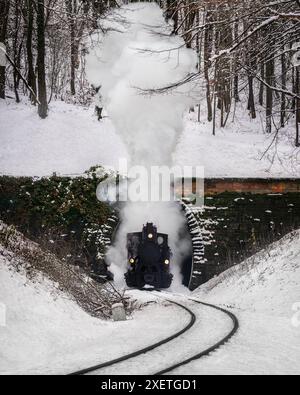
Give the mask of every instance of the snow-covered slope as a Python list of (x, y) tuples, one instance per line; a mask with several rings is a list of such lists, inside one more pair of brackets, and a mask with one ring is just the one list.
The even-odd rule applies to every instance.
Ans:
[(277, 243), (239, 265), (229, 270), (195, 291), (194, 295), (201, 299), (231, 308), (240, 320), (241, 327), (238, 334), (232, 339), (230, 343), (208, 358), (200, 362), (196, 362), (191, 365), (191, 373), (226, 374), (299, 374), (300, 368), (300, 230), (290, 234)]
[(288, 235), (278, 242), (268, 247), (264, 250), (241, 264), (230, 269), (200, 288), (199, 294), (202, 295), (208, 294), (210, 300), (218, 301), (222, 297), (222, 302), (234, 306), (250, 311), (268, 311), (269, 314), (280, 315), (289, 318), (291, 317), (292, 306), (295, 302), (300, 301), (300, 231), (296, 231)]
[[(165, 308), (159, 303), (150, 305), (142, 310), (135, 313), (134, 318), (124, 322), (103, 321), (92, 317), (87, 314), (73, 301), (65, 294), (58, 290), (56, 284), (38, 275), (33, 281), (27, 278), (21, 269), (18, 273), (9, 260), (0, 255), (0, 374), (64, 374), (118, 357), (134, 350), (141, 348), (167, 336), (172, 331), (182, 327), (188, 320), (189, 316), (172, 306)], [(171, 320), (174, 314), (179, 317), (178, 321)], [(140, 336), (131, 336), (138, 332)], [(6, 308), (6, 318), (4, 313)]]
[[(0, 174), (39, 176), (47, 176), (55, 172), (59, 174), (76, 174), (81, 173), (96, 165), (111, 166), (118, 167), (118, 160), (127, 156), (127, 151), (120, 138), (116, 133), (108, 117), (99, 123), (93, 113), (93, 107), (88, 109), (62, 102), (51, 102), (48, 119), (44, 120), (39, 120), (34, 107), (24, 103), (16, 104), (11, 100), (0, 100)], [(174, 163), (182, 165), (204, 166), (206, 177), (294, 177), (299, 175), (300, 165), (298, 158), (299, 149), (294, 148), (294, 126), (292, 120), (290, 128), (280, 131), (278, 141), (274, 139), (274, 135), (268, 136), (263, 133), (263, 128), (259, 117), (252, 122), (241, 104), (236, 113), (235, 122), (229, 120), (226, 129), (217, 129), (216, 136), (212, 136), (212, 124), (206, 122), (196, 123), (196, 114), (189, 114), (185, 120), (185, 128), (178, 142), (174, 155)], [(264, 156), (264, 153), (271, 144), (271, 148)], [(205, 120), (204, 111), (201, 120)]]
[(119, 157), (126, 157), (126, 150), (113, 128), (110, 121), (105, 118), (100, 124), (93, 113), (93, 107), (89, 109), (60, 102), (51, 102), (49, 114), (46, 120), (40, 120), (36, 113), (36, 109), (29, 104), (16, 104), (10, 100), (5, 101), (0, 99), (0, 174), (32, 176), (47, 176), (55, 172), (59, 174), (81, 174), (94, 165), (117, 166)]
[(264, 133), (263, 125), (259, 117), (255, 120), (251, 120), (248, 113), (244, 109), (244, 105), (239, 103), (234, 122), (230, 119), (224, 129), (217, 127), (216, 136), (212, 136), (212, 124), (205, 121), (206, 115), (203, 111), (200, 123), (196, 121), (197, 114), (190, 114), (186, 117), (185, 128), (178, 143), (174, 158), (175, 162), (180, 165), (203, 166), (205, 171), (205, 177), (228, 177), (245, 178), (249, 177), (260, 178), (271, 178), (298, 177), (300, 172), (299, 148), (295, 148), (295, 131), (293, 119), (286, 128), (279, 131), (276, 139), (274, 135), (275, 131), (270, 135)]
[[(134, 314), (134, 319), (117, 323), (92, 318), (65, 294), (60, 291), (57, 284), (38, 275), (29, 279), (20, 265), (16, 265), (14, 256), (5, 252), (0, 257), (0, 374), (53, 373), (66, 373), (114, 358), (152, 343), (183, 327), (188, 322), (188, 316), (181, 311), (171, 306), (162, 308), (161, 304), (152, 304)], [(299, 374), (300, 368), (300, 230), (289, 235), (263, 252), (224, 273), (193, 293), (195, 298), (224, 306), (236, 314), (240, 322), (240, 331), (230, 342), (208, 357), (191, 363), (173, 372), (175, 373), (190, 374)], [(153, 300), (152, 295), (138, 293), (137, 297), (145, 302)], [(207, 328), (202, 328), (196, 335), (202, 337), (207, 338)], [(210, 329), (211, 334), (220, 330), (220, 323), (215, 320), (216, 330)], [(137, 332), (140, 336), (131, 336)], [(178, 353), (186, 351), (182, 349)]]

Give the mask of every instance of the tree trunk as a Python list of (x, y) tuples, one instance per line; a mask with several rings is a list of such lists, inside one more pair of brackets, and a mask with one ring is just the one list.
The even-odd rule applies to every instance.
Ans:
[[(296, 136), (295, 143), (296, 147), (300, 147), (300, 133), (299, 129), (300, 119), (300, 100), (298, 99), (296, 99)], [(300, 89), (299, 85), (300, 83), (300, 72), (299, 67), (298, 65), (295, 69), (296, 73), (296, 92), (299, 97)]]
[[(296, 94), (297, 94), (296, 81), (296, 68), (294, 68), (292, 74), (292, 85), (293, 93)], [(294, 96), (291, 103), (291, 109), (294, 114), (295, 114), (296, 110), (296, 99)]]
[(13, 71), (14, 90), (16, 102), (18, 103), (20, 102), (19, 91), (18, 93), (19, 85), (19, 75), (18, 70), (20, 70), (21, 58), (22, 44), (23, 40), (22, 38), (19, 44), (19, 36), (21, 12), (20, 8), (18, 3), (15, 3), (14, 12), (14, 17), (13, 40), (13, 46), (12, 44), (13, 57), (14, 63), (16, 66)]
[[(240, 101), (239, 92), (239, 84), (238, 67), (238, 63), (236, 58), (235, 57), (234, 64), (234, 98), (236, 102), (238, 102)], [(236, 42), (238, 39), (238, 32), (239, 26), (238, 22), (234, 24), (234, 41)]]
[[(206, 90), (207, 108), (208, 120), (210, 123), (213, 119), (212, 99), (211, 98), (211, 89), (209, 77), (209, 71), (211, 64), (210, 59), (212, 52), (212, 45), (213, 35), (212, 28), (208, 27), (205, 31), (204, 38), (204, 73), (206, 81)], [(207, 13), (206, 21), (209, 22), (211, 21), (211, 13)]]
[(76, 37), (75, 26), (75, 11), (73, 7), (73, 1), (71, 0), (66, 0), (66, 8), (68, 15), (68, 20), (70, 36), (70, 92), (73, 97), (76, 93), (75, 83), (76, 73), (76, 45), (75, 41)]
[[(285, 55), (284, 52), (281, 56), (281, 71), (282, 75), (281, 80), (282, 89), (285, 90), (286, 90), (287, 86), (286, 85), (287, 81), (286, 80), (286, 71), (287, 73), (286, 66), (286, 62)], [(286, 96), (284, 92), (282, 92), (281, 97), (281, 127), (283, 127), (285, 126), (286, 114)]]
[[(72, 97), (76, 94), (76, 71), (79, 67), (79, 49), (80, 43), (84, 29), (86, 25), (86, 18), (89, 12), (90, 6), (90, 2), (83, 2), (82, 10), (80, 10), (80, 7), (77, 7), (77, 2), (70, 0), (65, 0), (66, 4), (66, 8), (68, 13), (68, 19), (70, 35), (70, 51), (71, 55), (70, 62), (70, 89)], [(79, 19), (79, 13), (81, 13)]]
[[(265, 87), (263, 83), (261, 81), (260, 85), (259, 98), (259, 103), (262, 107), (264, 103), (264, 93)], [(265, 78), (265, 65), (263, 62), (261, 65), (261, 70), (260, 72), (261, 78), (264, 82)]]
[(248, 106), (248, 110), (250, 111), (252, 120), (253, 119), (256, 119), (256, 112), (254, 96), (254, 92), (253, 85), (254, 77), (251, 75), (248, 76), (249, 90)]
[[(213, 136), (217, 135), (216, 134), (216, 123), (217, 105), (217, 94), (216, 83), (214, 84), (213, 93), (213, 111), (212, 115), (213, 127)], [(217, 78), (217, 71), (216, 73), (217, 68), (215, 67), (214, 78), (215, 82)]]
[(71, 94), (73, 97), (76, 93), (75, 83), (76, 73), (76, 58), (75, 41), (74, 43), (75, 37), (74, 31), (72, 28), (71, 37), (71, 64), (70, 83), (70, 88)]
[(92, 0), (92, 8), (93, 20), (93, 24), (92, 22), (93, 29), (97, 29), (98, 27), (98, 20), (99, 18), (105, 11), (107, 4), (104, 3), (103, 0)]
[(214, 89), (213, 96), (213, 136), (217, 135), (216, 134), (216, 120), (217, 104), (217, 94)]
[[(191, 3), (187, 9), (188, 16), (187, 17), (185, 27), (185, 31), (189, 31), (193, 26), (197, 15), (195, 4)], [(192, 42), (193, 36), (192, 32), (188, 32), (190, 33), (185, 34), (184, 38), (186, 43), (187, 48), (192, 48)], [(178, 22), (179, 21), (175, 22), (177, 24)]]
[(239, 91), (239, 77), (237, 73), (235, 73), (234, 80), (234, 98), (236, 102), (240, 102)]
[[(216, 63), (217, 75), (216, 79), (218, 83), (218, 107), (221, 112), (221, 127), (225, 127), (225, 120), (226, 120), (231, 108), (232, 94), (232, 61), (230, 56), (223, 56), (222, 61)], [(216, 36), (215, 43), (215, 49), (217, 53), (224, 51), (228, 48), (232, 47), (233, 43), (234, 33), (235, 35), (232, 24), (228, 24), (221, 28), (215, 27)], [(219, 18), (227, 20), (231, 17), (226, 6), (220, 6), (219, 12), (220, 14)], [(225, 111), (227, 115), (225, 117)]]
[[(34, 65), (32, 49), (33, 29), (34, 18), (33, 7), (33, 0), (27, 0), (27, 28), (26, 47), (28, 67), (28, 74), (27, 81), (28, 79), (28, 84), (32, 89), (32, 90), (36, 95), (36, 78), (34, 69)], [(31, 101), (35, 106), (36, 102), (35, 96), (31, 93), (30, 94), (30, 98)]]
[[(4, 44), (5, 44), (6, 40), (7, 30), (8, 15), (9, 11), (10, 1), (8, 0), (1, 0), (0, 3), (0, 42)], [(5, 99), (5, 86), (6, 74), (6, 70), (5, 66), (0, 66), (0, 97), (1, 99)]]
[(273, 104), (273, 91), (271, 87), (273, 86), (274, 78), (274, 59), (272, 53), (272, 51), (270, 51), (271, 55), (270, 54), (271, 58), (267, 61), (266, 66), (266, 81), (267, 85), (266, 90), (266, 132), (271, 134), (272, 130), (272, 126)]
[(44, 0), (39, 0), (37, 7), (37, 49), (38, 53), (37, 57), (38, 79), (38, 97), (39, 101), (38, 110), (39, 116), (44, 120), (47, 116), (48, 109), (47, 102), (46, 80), (45, 71), (45, 27), (44, 4)]
[(167, 5), (166, 3), (167, 10), (165, 14), (166, 14), (166, 20), (172, 19), (174, 23), (174, 25), (173, 34), (177, 34), (178, 22), (178, 18), (177, 3), (172, 0), (167, 0)]
[[(257, 71), (257, 55), (255, 49), (255, 43), (257, 39), (257, 35), (254, 35), (246, 44), (245, 51), (246, 49), (246, 63), (248, 71), (248, 104), (247, 108), (250, 113), (252, 119), (256, 119), (255, 97), (254, 92), (254, 77)], [(244, 30), (249, 30), (249, 23), (245, 21), (244, 24)]]

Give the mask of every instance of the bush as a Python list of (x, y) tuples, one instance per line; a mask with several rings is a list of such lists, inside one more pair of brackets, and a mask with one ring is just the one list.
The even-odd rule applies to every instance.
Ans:
[(110, 206), (97, 200), (96, 191), (98, 184), (107, 177), (106, 173), (96, 168), (92, 168), (85, 176), (75, 178), (54, 176), (47, 178), (35, 179), (28, 177), (0, 177), (0, 217), (5, 223), (14, 225), (29, 238), (38, 242), (52, 251), (61, 259), (75, 265), (88, 267), (94, 273), (105, 276), (106, 270), (104, 262), (105, 250), (110, 243), (110, 239), (118, 220), (115, 212)]
[(0, 220), (0, 256), (3, 256), (9, 268), (13, 268), (15, 271), (24, 273), (29, 280), (33, 282), (37, 282), (45, 278), (50, 279), (53, 283), (53, 291), (58, 290), (64, 292), (67, 296), (73, 299), (88, 313), (93, 316), (101, 318), (110, 318), (112, 306), (116, 303), (123, 303), (127, 313), (130, 313), (134, 307), (134, 302), (125, 296), (123, 291), (118, 291), (110, 281), (105, 284), (99, 284), (86, 275), (85, 271), (80, 268), (74, 268), (67, 264), (61, 261), (54, 255), (41, 249), (39, 245), (27, 239), (12, 226), (8, 226)]

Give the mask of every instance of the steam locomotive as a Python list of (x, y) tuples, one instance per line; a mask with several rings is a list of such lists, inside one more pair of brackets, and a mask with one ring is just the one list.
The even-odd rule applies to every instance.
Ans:
[(128, 264), (128, 270), (125, 275), (126, 282), (129, 287), (142, 289), (146, 286), (158, 289), (169, 288), (172, 282), (173, 276), (170, 272), (171, 251), (168, 244), (168, 234), (157, 233), (157, 227), (152, 223), (147, 223), (143, 228), (142, 232), (130, 233), (127, 236)]

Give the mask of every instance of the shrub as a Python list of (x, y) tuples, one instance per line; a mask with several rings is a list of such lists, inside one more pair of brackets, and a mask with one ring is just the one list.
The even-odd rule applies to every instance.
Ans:
[(110, 243), (111, 236), (118, 221), (117, 215), (110, 206), (97, 200), (96, 191), (99, 182), (105, 179), (108, 175), (100, 168), (94, 167), (83, 176), (75, 178), (67, 177), (59, 177), (55, 175), (51, 177), (36, 179), (28, 177), (0, 177), (0, 217), (5, 223), (15, 225), (17, 229), (33, 240), (38, 242), (52, 251), (61, 259), (75, 265), (88, 267), (91, 272), (100, 275), (105, 275), (106, 269), (104, 262), (104, 255), (107, 247)]

